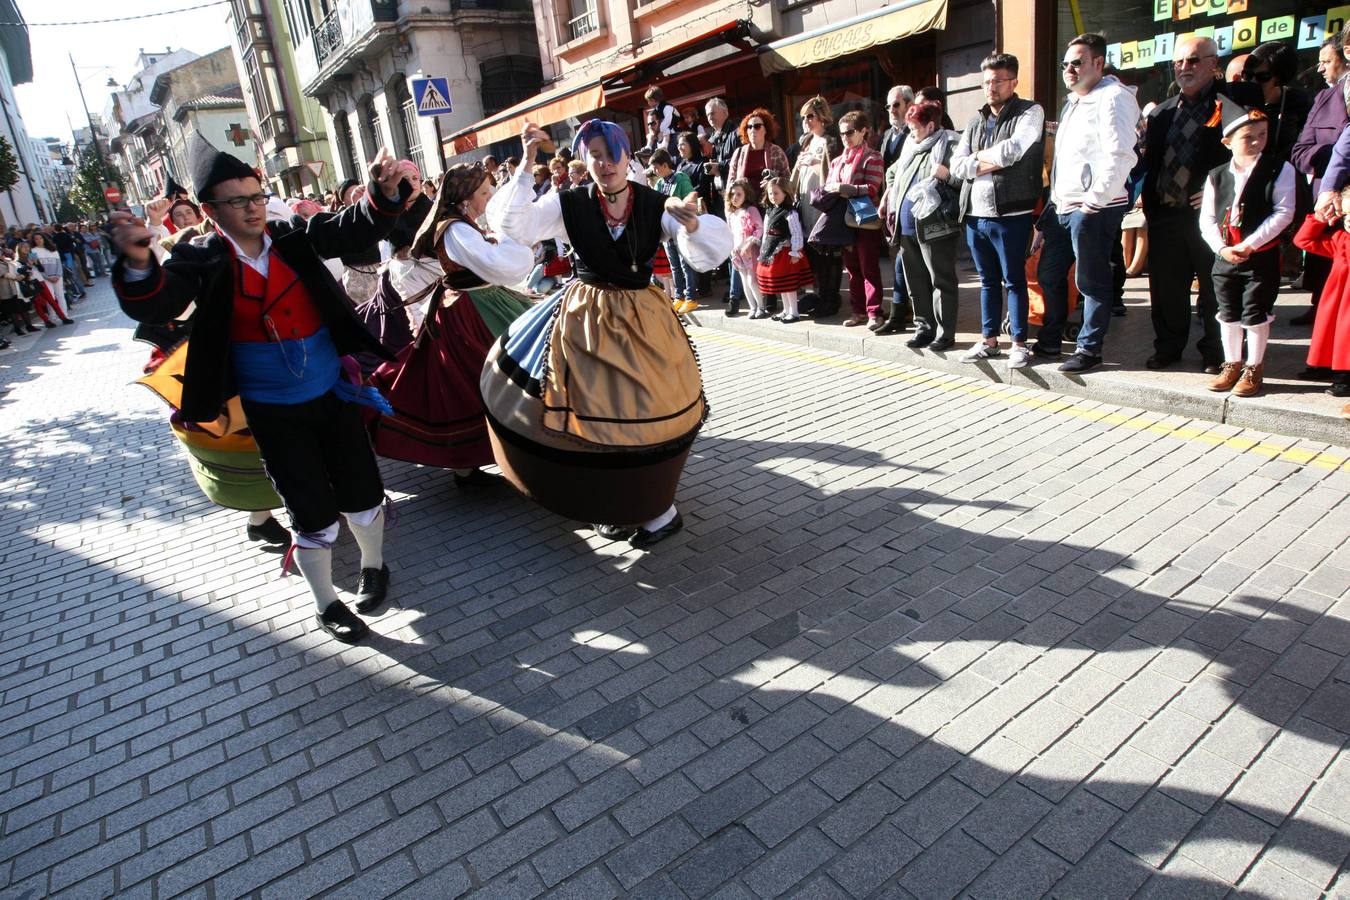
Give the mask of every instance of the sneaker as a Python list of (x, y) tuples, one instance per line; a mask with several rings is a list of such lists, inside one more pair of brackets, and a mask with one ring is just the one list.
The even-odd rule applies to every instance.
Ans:
[(997, 358), (1000, 354), (1000, 348), (996, 345), (991, 345), (983, 341), (978, 341), (969, 350), (960, 357), (961, 362), (972, 363)]
[(1082, 373), (1096, 368), (1102, 364), (1102, 357), (1089, 354), (1077, 350), (1066, 362), (1059, 366), (1059, 371), (1067, 373)]
[(1009, 370), (1025, 368), (1030, 364), (1032, 357), (1031, 351), (1025, 345), (1015, 345), (1009, 350), (1008, 366)]

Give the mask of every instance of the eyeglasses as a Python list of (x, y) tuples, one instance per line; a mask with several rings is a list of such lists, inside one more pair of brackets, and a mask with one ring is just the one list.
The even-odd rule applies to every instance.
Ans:
[[(991, 78), (982, 81), (982, 86), (987, 87), (995, 85), (999, 85), (1011, 82), (1015, 80), (1011, 78)], [(1072, 60), (1073, 63), (1081, 65), (1081, 60)], [(1076, 64), (1074, 68), (1078, 67)]]
[(1085, 59), (1079, 58), (1069, 60), (1065, 60), (1060, 63), (1061, 70), (1067, 70), (1072, 69), (1076, 70), (1082, 68)]
[(805, 113), (800, 117), (805, 121), (814, 121), (818, 117), (813, 113)]
[(1217, 58), (1216, 54), (1201, 56), (1191, 56), (1173, 61), (1173, 68), (1178, 69), (1191, 68), (1198, 67), (1203, 60)]
[(859, 133), (854, 129), (849, 129), (841, 128), (840, 131), (841, 135), (846, 137), (851, 136), (856, 133)]
[(745, 127), (750, 130), (755, 130), (762, 129), (765, 127), (764, 123), (747, 123)]
[(1274, 77), (1273, 73), (1269, 71), (1262, 71), (1258, 72), (1244, 72), (1242, 77), (1244, 81), (1255, 82), (1264, 84), (1270, 82)]
[(270, 193), (260, 193), (246, 196), (237, 196), (222, 200), (212, 201), (216, 205), (227, 205), (232, 208), (238, 210), (242, 210), (249, 206), (265, 206), (274, 195)]

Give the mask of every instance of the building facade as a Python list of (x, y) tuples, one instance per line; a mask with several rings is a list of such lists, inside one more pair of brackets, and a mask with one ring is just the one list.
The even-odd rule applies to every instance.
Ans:
[[(0, 227), (50, 221), (52, 213), (50, 200), (41, 179), (40, 155), (36, 155), (15, 99), (14, 86), (32, 82), (33, 72), (31, 51), (26, 26), (0, 28), (0, 104), (0, 132), (10, 144), (18, 164), (20, 180), (7, 191), (0, 193)], [(22, 23), (24, 19), (13, 0), (0, 0), (0, 21)]]
[(159, 110), (159, 127), (162, 134), (168, 172), (182, 185), (190, 185), (189, 142), (194, 134), (199, 134), (212, 145), (255, 167), (259, 166), (258, 154), (231, 49), (225, 47), (157, 75), (150, 90), (150, 100)]
[[(438, 149), (444, 134), (479, 120), (489, 111), (503, 109), (538, 92), (543, 78), (533, 16), (529, 0), (453, 0), (430, 7), (421, 0), (283, 0), (293, 29), (292, 42), (303, 92), (322, 105), (338, 177), (364, 179), (365, 164), (382, 145), (417, 163), (427, 175), (443, 170)], [(418, 117), (411, 80), (422, 76), (448, 78), (450, 111), (442, 116)]]
[(122, 90), (112, 93), (103, 117), (109, 128), (110, 161), (123, 174), (124, 202), (132, 206), (139, 206), (162, 195), (166, 176), (171, 173), (166, 133), (158, 105), (151, 100), (151, 93), (159, 75), (197, 59), (197, 54), (187, 50), (169, 48), (162, 52), (139, 51), (137, 62), (138, 69)]
[(317, 101), (301, 92), (296, 55), (296, 24), (283, 0), (232, 0), (229, 7), (233, 35), (232, 47), (252, 130), (256, 136), (266, 178), (274, 192), (284, 196), (319, 194), (335, 185), (327, 122)]
[(994, 0), (902, 0), (884, 5), (876, 0), (778, 0), (757, 4), (711, 0), (548, 0), (536, 7), (536, 22), (547, 88), (534, 98), (448, 135), (446, 154), (481, 155), (484, 147), (515, 136), (526, 119), (550, 127), (556, 139), (566, 141), (583, 119), (596, 113), (626, 125), (635, 140), (643, 138), (643, 92), (656, 84), (692, 128), (704, 123), (703, 103), (714, 95), (726, 99), (735, 118), (761, 106), (773, 112), (784, 130), (777, 142), (787, 147), (803, 135), (797, 113), (803, 101), (818, 94), (830, 101), (836, 115), (861, 108), (880, 131), (888, 125), (883, 99), (892, 84), (939, 85), (948, 92), (951, 116), (961, 119), (979, 105), (979, 61), (995, 47), (998, 27)]

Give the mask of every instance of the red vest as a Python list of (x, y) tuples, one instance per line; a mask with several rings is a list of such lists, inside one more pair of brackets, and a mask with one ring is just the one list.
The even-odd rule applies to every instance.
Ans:
[(303, 282), (277, 253), (269, 253), (268, 274), (266, 278), (237, 258), (232, 260), (236, 270), (231, 336), (232, 341), (265, 342), (306, 338), (325, 326)]

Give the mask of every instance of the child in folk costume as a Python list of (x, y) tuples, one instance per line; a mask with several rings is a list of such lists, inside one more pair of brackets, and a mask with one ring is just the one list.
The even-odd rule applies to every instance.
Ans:
[[(698, 307), (697, 299), (698, 272), (682, 260), (676, 241), (665, 241), (663, 245), (671, 270), (675, 293), (670, 295), (676, 312), (684, 313), (692, 311)], [(651, 157), (651, 170), (658, 177), (653, 188), (669, 197), (684, 199), (696, 193), (693, 184), (687, 173), (675, 169), (672, 155), (663, 149), (657, 149)]]
[(776, 321), (788, 324), (801, 320), (798, 310), (798, 292), (804, 287), (813, 283), (813, 274), (803, 252), (804, 242), (800, 221), (786, 178), (775, 176), (764, 182), (765, 210), (763, 217), (763, 237), (755, 274), (761, 294), (777, 294), (783, 306), (783, 312), (772, 317)]
[[(1320, 212), (1308, 216), (1294, 238), (1295, 245), (1304, 251), (1333, 259), (1332, 266), (1323, 290), (1307, 358), (1307, 365), (1332, 369), (1332, 383), (1327, 392), (1336, 397), (1350, 397), (1350, 217), (1326, 220)], [(1350, 185), (1342, 191), (1342, 208), (1350, 204)], [(1340, 411), (1341, 418), (1350, 420), (1350, 403), (1346, 403)]]
[[(1200, 233), (1214, 252), (1213, 279), (1218, 301), (1218, 318), (1225, 361), (1219, 374), (1208, 386), (1212, 392), (1230, 391), (1236, 397), (1252, 397), (1261, 390), (1265, 355), (1281, 273), (1279, 236), (1293, 220), (1295, 201), (1295, 175), (1291, 165), (1265, 153), (1269, 123), (1263, 111), (1238, 108), (1224, 124), (1223, 143), (1232, 149), (1232, 160), (1212, 170), (1204, 185), (1200, 216)], [(1244, 331), (1247, 343), (1246, 362), (1242, 361)]]
[[(737, 179), (730, 184), (725, 193), (725, 206), (728, 224), (734, 240), (731, 262), (739, 276), (744, 293), (750, 307), (749, 319), (761, 319), (769, 316), (755, 273), (763, 232), (763, 221), (761, 213), (751, 200), (753, 188), (748, 179)], [(734, 305), (728, 307), (726, 315), (732, 317), (735, 313)]]

